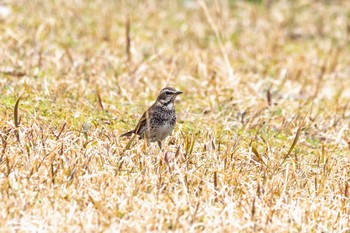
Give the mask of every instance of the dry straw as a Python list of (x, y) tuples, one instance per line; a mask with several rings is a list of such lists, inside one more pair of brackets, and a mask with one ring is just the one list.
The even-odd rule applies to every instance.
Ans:
[[(350, 208), (349, 196), (350, 88), (349, 21), (350, 1), (201, 1), (38, 1), (15, 0), (2, 2), (0, 22), (0, 232), (143, 232), (147, 231), (210, 232), (348, 232)], [(119, 135), (134, 125), (162, 88), (169, 85), (185, 92), (176, 104), (179, 119), (174, 134), (163, 143), (163, 151), (155, 145), (148, 147), (144, 141), (120, 139)]]

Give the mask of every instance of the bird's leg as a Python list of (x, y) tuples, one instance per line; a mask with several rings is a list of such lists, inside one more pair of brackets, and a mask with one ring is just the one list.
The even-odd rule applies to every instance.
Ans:
[(146, 136), (148, 135), (144, 134), (143, 135), (142, 137), (146, 143), (147, 147), (151, 146), (150, 145), (150, 141), (151, 142), (150, 138)]

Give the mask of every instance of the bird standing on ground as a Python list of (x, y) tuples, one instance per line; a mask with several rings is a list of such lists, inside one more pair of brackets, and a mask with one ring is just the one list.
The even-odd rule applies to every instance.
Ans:
[(160, 148), (162, 148), (161, 141), (171, 134), (175, 127), (176, 119), (176, 114), (174, 104), (177, 95), (184, 93), (171, 87), (166, 87), (161, 90), (156, 101), (142, 116), (137, 125), (135, 129), (121, 135), (120, 137), (127, 136), (134, 134), (138, 135), (142, 138), (146, 139), (148, 144), (151, 142), (157, 142)]

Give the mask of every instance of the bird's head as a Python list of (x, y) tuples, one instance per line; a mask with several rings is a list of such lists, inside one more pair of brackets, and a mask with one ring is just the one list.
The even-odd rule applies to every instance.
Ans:
[(167, 88), (163, 88), (160, 92), (157, 99), (157, 102), (159, 102), (164, 105), (169, 105), (167, 104), (173, 103), (177, 95), (184, 93), (182, 92), (177, 90), (171, 87), (165, 87)]

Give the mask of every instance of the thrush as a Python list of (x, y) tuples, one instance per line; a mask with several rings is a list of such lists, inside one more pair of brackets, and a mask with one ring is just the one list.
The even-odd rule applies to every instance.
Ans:
[(171, 134), (175, 127), (176, 121), (176, 114), (174, 104), (176, 97), (183, 92), (177, 90), (171, 87), (166, 87), (161, 90), (155, 103), (143, 114), (138, 123), (135, 129), (121, 135), (120, 137), (129, 136), (133, 134), (139, 135), (141, 139), (146, 139), (148, 145), (150, 141), (151, 142), (157, 142), (160, 148), (162, 148), (162, 141)]

